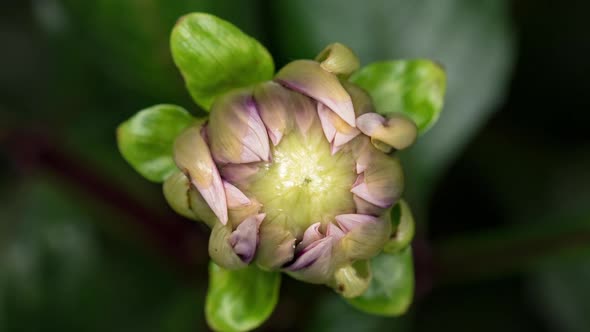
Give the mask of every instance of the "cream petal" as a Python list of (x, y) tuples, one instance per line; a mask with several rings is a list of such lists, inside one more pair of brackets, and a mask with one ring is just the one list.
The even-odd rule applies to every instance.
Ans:
[(413, 144), (417, 137), (418, 132), (417, 127), (413, 121), (402, 115), (398, 114), (391, 115), (388, 120), (376, 113), (366, 113), (357, 118), (357, 126), (363, 133), (371, 137), (371, 141), (375, 147), (384, 152), (389, 153), (393, 147), (398, 150), (405, 149)]
[(370, 142), (369, 138), (363, 135), (359, 135), (352, 143), (352, 154), (356, 161), (356, 170), (357, 174), (364, 172), (368, 167), (371, 161), (371, 157), (374, 149)]
[(353, 195), (353, 199), (356, 207), (356, 212), (359, 214), (364, 214), (369, 215), (378, 216), (382, 215), (385, 210), (385, 208), (381, 208), (373, 204), (372, 204), (361, 198), (356, 195)]
[(279, 71), (276, 76), (276, 80), (282, 84), (296, 91), (300, 92), (313, 98), (326, 105), (347, 123), (354, 128), (355, 124), (355, 116), (354, 109), (351, 98), (338, 80), (337, 76), (324, 70), (318, 62), (307, 60), (297, 60), (288, 64)]
[(372, 99), (368, 93), (363, 89), (356, 85), (350, 82), (346, 81), (341, 81), (342, 85), (350, 96), (352, 101), (356, 117), (358, 117), (363, 114), (371, 112), (376, 112), (373, 104)]
[(198, 218), (191, 208), (189, 192), (190, 192), (190, 183), (188, 178), (181, 172), (176, 172), (164, 181), (163, 186), (164, 197), (172, 209), (179, 214), (190, 219), (197, 220)]
[(188, 177), (190, 181), (196, 188), (218, 218), (223, 224), (227, 223), (228, 219), (226, 197), (222, 181), (216, 166), (211, 156), (210, 151), (203, 137), (201, 126), (193, 126), (185, 130), (176, 140), (174, 146), (174, 157), (177, 167)]
[(362, 259), (370, 259), (381, 251), (391, 234), (391, 224), (388, 219), (389, 215), (378, 218), (373, 216), (356, 214), (337, 215), (335, 218), (340, 228), (344, 230), (346, 234), (338, 243), (337, 252), (343, 254), (351, 260)]
[(227, 202), (228, 209), (234, 209), (246, 206), (251, 204), (251, 200), (241, 191), (236, 187), (226, 181), (223, 181)]
[(363, 181), (355, 185), (351, 190), (351, 192), (370, 203), (382, 208), (388, 208), (398, 201), (402, 194), (404, 183), (401, 165), (397, 158), (376, 151), (371, 154), (371, 159), (368, 166), (364, 172)]
[(371, 267), (368, 260), (358, 260), (352, 264), (348, 264), (337, 269), (334, 274), (334, 283), (333, 288), (345, 298), (353, 298), (362, 295), (368, 288), (372, 278)]
[(273, 223), (269, 223), (265, 221), (262, 224), (259, 231), (260, 240), (256, 256), (256, 262), (258, 266), (266, 270), (275, 270), (292, 260), (294, 256), (296, 239), (291, 233), (279, 224)]
[(234, 163), (245, 163), (261, 161), (268, 161), (270, 157), (270, 150), (269, 139), (266, 128), (259, 114), (250, 89), (244, 89), (231, 92), (219, 98), (212, 106), (207, 132), (211, 146), (211, 151), (215, 160), (221, 164)]
[(350, 48), (340, 43), (334, 43), (329, 45), (314, 59), (319, 62), (322, 68), (327, 71), (345, 77), (347, 77), (354, 72), (360, 67), (360, 62), (358, 58)]

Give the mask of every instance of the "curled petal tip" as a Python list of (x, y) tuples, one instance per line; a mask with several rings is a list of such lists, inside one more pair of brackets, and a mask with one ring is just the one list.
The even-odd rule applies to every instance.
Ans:
[(363, 133), (371, 137), (371, 141), (376, 148), (387, 153), (393, 148), (399, 150), (404, 149), (413, 144), (416, 139), (418, 132), (417, 127), (413, 121), (402, 115), (392, 115), (388, 120), (376, 113), (367, 113), (357, 117), (357, 126)]
[(321, 224), (320, 222), (316, 222), (308, 227), (305, 231), (303, 237), (301, 241), (297, 246), (297, 251), (301, 251), (312, 243), (324, 237), (322, 233), (320, 231)]
[[(316, 269), (323, 270), (321, 264), (325, 264), (324, 260), (329, 259), (333, 243), (333, 237), (326, 237), (312, 243), (299, 253), (299, 256), (293, 263), (286, 267), (286, 270), (295, 272), (303, 269), (310, 268), (312, 265), (317, 264), (314, 270)], [(320, 272), (318, 271), (314, 271), (315, 273)]]
[(324, 70), (318, 62), (306, 60), (297, 60), (288, 64), (277, 73), (276, 78), (279, 82), (288, 87), (311, 97), (326, 105), (347, 123), (351, 126), (355, 128), (355, 115), (352, 100), (335, 75)]
[(238, 188), (226, 181), (223, 181), (227, 202), (228, 208), (232, 209), (246, 206), (251, 203), (251, 200), (241, 191)]
[(329, 45), (316, 57), (316, 61), (320, 62), (321, 67), (325, 70), (335, 74), (347, 77), (360, 67), (360, 62), (358, 58), (351, 49), (344, 45), (339, 43), (334, 43)]
[(258, 242), (258, 233), (260, 222), (264, 219), (264, 215), (258, 215), (247, 218), (239, 224), (235, 231), (232, 232), (229, 238), (229, 242), (237, 256), (245, 263), (249, 264), (254, 258)]
[(212, 159), (209, 149), (202, 135), (200, 126), (195, 126), (187, 129), (176, 139), (174, 146), (174, 157), (178, 168), (182, 170), (190, 181), (197, 189), (201, 195), (221, 222), (221, 223), (226, 224), (228, 220), (227, 207), (225, 192), (222, 181), (216, 166)]

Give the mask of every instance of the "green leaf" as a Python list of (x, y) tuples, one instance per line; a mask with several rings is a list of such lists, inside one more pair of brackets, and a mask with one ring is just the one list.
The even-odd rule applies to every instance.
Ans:
[(404, 250), (396, 254), (390, 254), (382, 253), (371, 260), (373, 278), (366, 292), (361, 296), (347, 300), (350, 304), (358, 309), (371, 314), (386, 316), (395, 316), (400, 315), (406, 312), (413, 298), (414, 282), (413, 261), (411, 247), (409, 247)]
[(446, 76), (444, 70), (437, 64), (428, 60), (402, 60), (398, 61), (378, 62), (362, 68), (352, 76), (350, 80), (366, 90), (373, 99), (377, 112), (385, 116), (395, 113), (402, 113), (410, 117), (416, 124), (421, 134), (431, 128), (438, 119), (442, 108), (446, 85)]
[(405, 200), (401, 200), (391, 211), (391, 220), (394, 231), (392, 238), (387, 242), (383, 249), (384, 252), (389, 253), (395, 253), (409, 246), (414, 236), (415, 230), (415, 226), (413, 216), (409, 206)]
[(210, 327), (217, 331), (247, 331), (258, 327), (271, 315), (278, 300), (281, 273), (263, 271), (252, 265), (240, 270), (231, 270), (223, 269), (211, 261), (209, 269), (209, 287), (207, 295), (205, 312), (207, 321)]
[(161, 104), (153, 106), (137, 113), (127, 121), (121, 124), (117, 130), (117, 139), (120, 152), (133, 168), (150, 181), (162, 182), (177, 169), (173, 159), (173, 144), (176, 137), (195, 120), (186, 110), (178, 106)]
[(274, 72), (274, 64), (271, 56), (265, 48), (255, 39), (247, 35), (230, 23), (212, 15), (201, 13), (192, 13), (181, 18), (172, 31), (171, 40), (171, 48), (174, 61), (184, 77), (186, 85), (191, 95), (197, 104), (208, 110), (216, 97), (232, 89), (243, 87), (271, 79)]

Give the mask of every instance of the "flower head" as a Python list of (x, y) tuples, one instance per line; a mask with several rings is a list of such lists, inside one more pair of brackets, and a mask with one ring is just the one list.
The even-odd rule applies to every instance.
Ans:
[(403, 176), (399, 160), (390, 152), (409, 146), (416, 137), (415, 125), (404, 117), (388, 119), (374, 112), (370, 95), (344, 78), (358, 68), (358, 60), (351, 50), (340, 44), (333, 44), (321, 53), (317, 61), (299, 60), (291, 62), (279, 71), (273, 80), (227, 92), (213, 101), (209, 121), (190, 126), (175, 140), (174, 159), (186, 181), (168, 180), (191, 194), (190, 210), (213, 228), (208, 252), (217, 264), (228, 269), (237, 269), (253, 263), (266, 270), (281, 270), (302, 281), (329, 285), (346, 297), (358, 296), (367, 288), (370, 275), (368, 260), (380, 252), (392, 234), (389, 210), (400, 198), (403, 188)]

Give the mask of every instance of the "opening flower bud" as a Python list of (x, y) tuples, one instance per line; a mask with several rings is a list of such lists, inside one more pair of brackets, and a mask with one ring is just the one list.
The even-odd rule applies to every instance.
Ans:
[[(274, 81), (264, 82), (245, 89), (235, 90), (217, 98), (212, 107), (209, 123), (186, 130), (176, 141), (175, 160), (182, 173), (172, 180), (180, 184), (166, 196), (184, 195), (182, 199), (168, 198), (177, 211), (185, 215), (208, 216), (209, 224), (213, 228), (209, 248), (211, 257), (220, 266), (234, 270), (254, 263), (266, 270), (281, 270), (303, 281), (329, 285), (346, 297), (358, 296), (367, 288), (372, 276), (368, 260), (380, 252), (391, 236), (390, 209), (399, 199), (403, 186), (403, 175), (398, 159), (372, 143), (377, 140), (397, 149), (408, 144), (399, 137), (410, 137), (406, 124), (390, 123), (375, 112), (371, 99), (363, 90), (340, 79), (358, 68), (358, 60), (349, 49), (339, 44), (329, 46), (317, 59), (321, 62), (305, 60), (294, 61), (279, 71)], [(191, 198), (186, 205), (187, 192)], [(203, 207), (211, 209), (207, 215)]]

